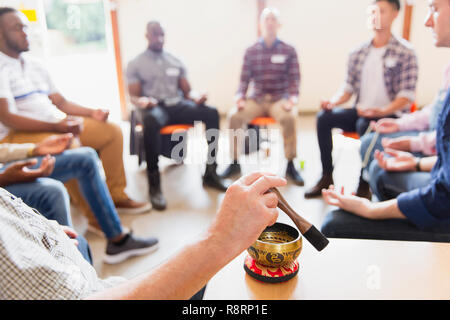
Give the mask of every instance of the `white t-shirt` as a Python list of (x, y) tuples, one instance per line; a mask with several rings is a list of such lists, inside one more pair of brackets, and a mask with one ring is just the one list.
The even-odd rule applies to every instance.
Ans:
[[(30, 57), (23, 54), (17, 59), (8, 56), (0, 52), (0, 98), (7, 98), (9, 105), (9, 109), (11, 112), (38, 120), (49, 122), (56, 122), (60, 121), (57, 108), (52, 103), (48, 96), (57, 92), (57, 91), (46, 69), (37, 61)], [(0, 118), (0, 140), (4, 139), (8, 134), (10, 129), (2, 123)]]
[(361, 87), (359, 99), (359, 106), (362, 108), (385, 107), (391, 103), (385, 84), (384, 75), (384, 65), (383, 58), (386, 51), (386, 47), (379, 48), (371, 47), (364, 64), (361, 76)]

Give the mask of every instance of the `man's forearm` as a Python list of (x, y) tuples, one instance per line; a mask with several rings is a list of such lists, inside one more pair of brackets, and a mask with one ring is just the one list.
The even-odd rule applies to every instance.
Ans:
[(49, 132), (56, 131), (56, 125), (55, 123), (37, 120), (30, 118), (11, 113), (0, 116), (3, 123), (7, 126), (16, 130), (36, 132), (40, 131), (44, 131)]
[(66, 100), (62, 104), (58, 106), (60, 110), (68, 115), (84, 117), (91, 117), (94, 110), (89, 108), (83, 107), (73, 102)]
[(163, 264), (151, 271), (115, 287), (88, 297), (86, 299), (150, 299), (154, 300), (161, 299), (188, 299), (201, 289), (208, 281), (215, 274), (230, 261), (235, 257), (229, 250), (224, 250), (219, 243), (210, 236), (204, 236), (198, 241), (185, 247), (173, 257)]
[(397, 98), (388, 105), (385, 110), (385, 114), (388, 115), (394, 114), (395, 112), (403, 110), (407, 104), (411, 103), (411, 102), (408, 98), (402, 97), (398, 97), (400, 98)]
[(372, 205), (371, 212), (371, 218), (376, 220), (391, 219), (395, 218), (402, 219), (406, 219), (405, 215), (401, 212), (398, 206), (398, 203), (396, 199), (386, 201), (373, 203)]
[(339, 105), (341, 105), (347, 102), (351, 99), (352, 95), (352, 94), (346, 91), (341, 91), (343, 92), (340, 92), (333, 97), (330, 102), (338, 106)]

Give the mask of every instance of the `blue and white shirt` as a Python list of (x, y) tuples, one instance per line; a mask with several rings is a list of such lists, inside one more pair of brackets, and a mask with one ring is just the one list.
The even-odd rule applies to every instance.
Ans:
[[(48, 96), (57, 92), (48, 72), (42, 64), (33, 58), (23, 53), (18, 60), (0, 52), (0, 98), (4, 98), (8, 100), (10, 111), (25, 116), (38, 120), (50, 122), (58, 122), (57, 116), (58, 112), (56, 106), (54, 106)], [(0, 118), (0, 140), (4, 139), (8, 134), (10, 129), (2, 123)]]

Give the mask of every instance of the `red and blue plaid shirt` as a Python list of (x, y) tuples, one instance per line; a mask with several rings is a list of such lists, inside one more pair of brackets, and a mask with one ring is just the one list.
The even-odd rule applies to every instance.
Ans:
[[(392, 101), (400, 97), (408, 98), (412, 103), (415, 99), (416, 86), (418, 77), (418, 67), (417, 58), (413, 49), (408, 41), (391, 36), (387, 49), (383, 57), (384, 67), (384, 77), (386, 89), (391, 100)], [(372, 41), (368, 41), (351, 52), (349, 59), (347, 76), (343, 90), (356, 95), (356, 103), (358, 103), (361, 86), (361, 76), (364, 64), (372, 45)]]
[(274, 102), (282, 98), (299, 97), (300, 73), (300, 68), (295, 48), (277, 39), (270, 49), (261, 38), (258, 42), (246, 50), (241, 76), (239, 88), (237, 94), (237, 98), (245, 97), (250, 83), (252, 83), (252, 89), (249, 94), (249, 98), (258, 100), (269, 94)]

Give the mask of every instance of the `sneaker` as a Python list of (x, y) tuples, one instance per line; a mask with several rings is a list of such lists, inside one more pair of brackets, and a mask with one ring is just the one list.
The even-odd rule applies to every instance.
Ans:
[(154, 237), (145, 238), (141, 238), (134, 236), (130, 231), (121, 242), (121, 244), (117, 244), (110, 241), (108, 241), (104, 262), (108, 264), (116, 264), (124, 261), (134, 256), (138, 256), (147, 254), (154, 251), (158, 248), (158, 239)]
[(152, 206), (151, 203), (147, 202), (138, 202), (131, 199), (127, 199), (125, 200), (119, 201), (115, 203), (116, 208), (118, 213), (121, 214), (125, 214), (136, 215), (146, 213), (152, 210)]

